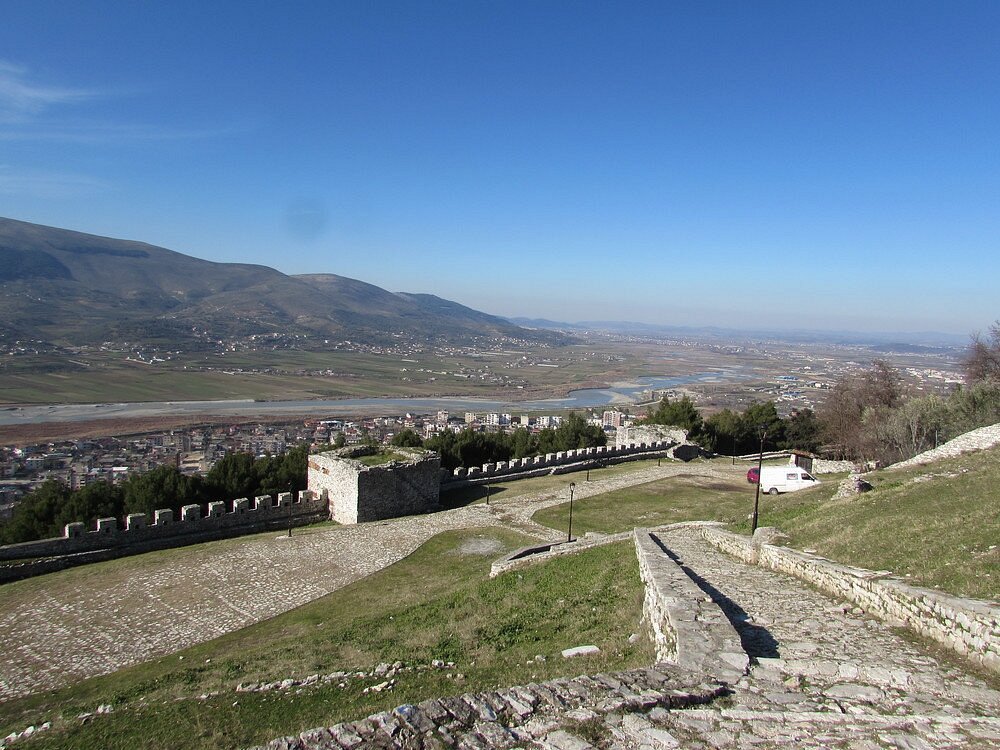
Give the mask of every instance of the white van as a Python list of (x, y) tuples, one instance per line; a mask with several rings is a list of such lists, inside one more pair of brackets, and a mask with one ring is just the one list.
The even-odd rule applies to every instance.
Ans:
[(762, 491), (775, 495), (781, 492), (791, 492), (816, 486), (820, 482), (804, 470), (794, 465), (784, 466), (762, 466), (760, 477), (760, 487)]

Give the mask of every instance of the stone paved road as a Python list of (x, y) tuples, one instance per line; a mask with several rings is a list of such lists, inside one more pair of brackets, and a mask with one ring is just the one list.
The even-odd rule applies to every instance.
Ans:
[(658, 535), (706, 592), (721, 605), (736, 626), (752, 664), (750, 674), (738, 684), (728, 706), (654, 713), (652, 717), (635, 717), (619, 724), (629, 747), (665, 747), (652, 741), (650, 729), (666, 731), (685, 748), (818, 747), (842, 746), (862, 750), (880, 747), (919, 748), (1000, 747), (1000, 693), (966, 672), (935, 659), (890, 628), (864, 616), (810, 588), (794, 578), (743, 563), (711, 547), (696, 530), (680, 529)]
[[(498, 497), (490, 506), (476, 505), (444, 512), (358, 525), (299, 532), (290, 538), (264, 535), (184, 548), (184, 554), (153, 554), (127, 558), (116, 574), (99, 565), (52, 574), (50, 583), (35, 579), (0, 587), (0, 631), (3, 635), (4, 658), (0, 666), (0, 700), (61, 686), (182, 649), (300, 606), (397, 562), (436, 534), (453, 529), (504, 525), (544, 539), (560, 539), (561, 534), (531, 521), (531, 515), (540, 508), (567, 501), (567, 492), (551, 490), (518, 497)], [(727, 476), (726, 469), (668, 464), (586, 483), (576, 481), (579, 498), (694, 470), (715, 476)], [(72, 587), (57, 585), (58, 576), (70, 576), (80, 584)], [(7, 602), (13, 597), (18, 603), (16, 609)]]
[[(331, 727), (315, 728), (296, 737), (275, 739), (263, 750), (344, 750), (414, 748), (589, 750), (595, 740), (603, 750), (834, 748), (857, 750), (949, 748), (990, 749), (1000, 746), (1000, 693), (963, 670), (938, 661), (891, 630), (789, 577), (737, 561), (704, 542), (697, 527), (668, 527), (656, 535), (706, 596), (717, 602), (734, 625), (752, 662), (748, 673), (729, 688), (705, 681), (705, 676), (668, 664), (620, 673), (565, 678), (490, 692), (432, 699)], [(687, 626), (697, 631), (697, 620)]]

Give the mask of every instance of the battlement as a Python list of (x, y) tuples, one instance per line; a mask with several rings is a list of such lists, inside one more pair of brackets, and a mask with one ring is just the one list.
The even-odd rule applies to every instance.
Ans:
[(66, 523), (63, 536), (0, 547), (0, 559), (7, 560), (73, 554), (115, 547), (143, 546), (160, 540), (175, 539), (177, 544), (187, 543), (186, 537), (194, 536), (210, 538), (234, 531), (245, 533), (288, 524), (299, 525), (323, 519), (327, 514), (327, 496), (323, 493), (305, 489), (294, 498), (293, 493), (279, 493), (276, 498), (268, 495), (233, 500), (231, 504), (221, 501), (208, 502), (205, 506), (193, 504), (183, 506), (177, 519), (172, 509), (154, 510), (152, 523), (145, 513), (128, 514), (121, 526), (117, 518), (99, 518), (93, 530), (88, 530), (83, 522)]
[(442, 471), (442, 483), (447, 484), (449, 489), (462, 484), (478, 484), (497, 477), (512, 479), (517, 477), (576, 471), (598, 464), (608, 464), (662, 455), (677, 444), (673, 441), (662, 440), (615, 446), (611, 445), (571, 450), (469, 467), (459, 467), (450, 472)]

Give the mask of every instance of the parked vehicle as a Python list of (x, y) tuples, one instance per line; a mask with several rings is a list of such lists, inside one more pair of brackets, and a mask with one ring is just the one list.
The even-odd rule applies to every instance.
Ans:
[(776, 496), (780, 492), (791, 492), (816, 486), (820, 482), (806, 471), (794, 465), (784, 466), (765, 466), (761, 468), (760, 477), (760, 484), (761, 490)]
[(748, 470), (746, 477), (748, 483), (755, 484), (759, 481), (759, 471), (758, 467), (753, 467)]

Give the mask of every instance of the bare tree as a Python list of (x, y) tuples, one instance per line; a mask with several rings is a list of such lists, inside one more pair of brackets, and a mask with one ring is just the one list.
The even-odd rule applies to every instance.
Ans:
[(862, 373), (847, 375), (841, 378), (834, 386), (820, 410), (820, 418), (823, 428), (824, 437), (831, 445), (835, 453), (854, 460), (886, 459), (882, 446), (886, 443), (889, 415), (903, 401), (904, 393), (901, 374), (885, 360), (878, 359), (873, 361), (871, 367)]
[(979, 333), (972, 336), (972, 340), (963, 362), (966, 380), (970, 384), (989, 380), (1000, 381), (1000, 321), (996, 321), (990, 326), (989, 333), (985, 338)]

